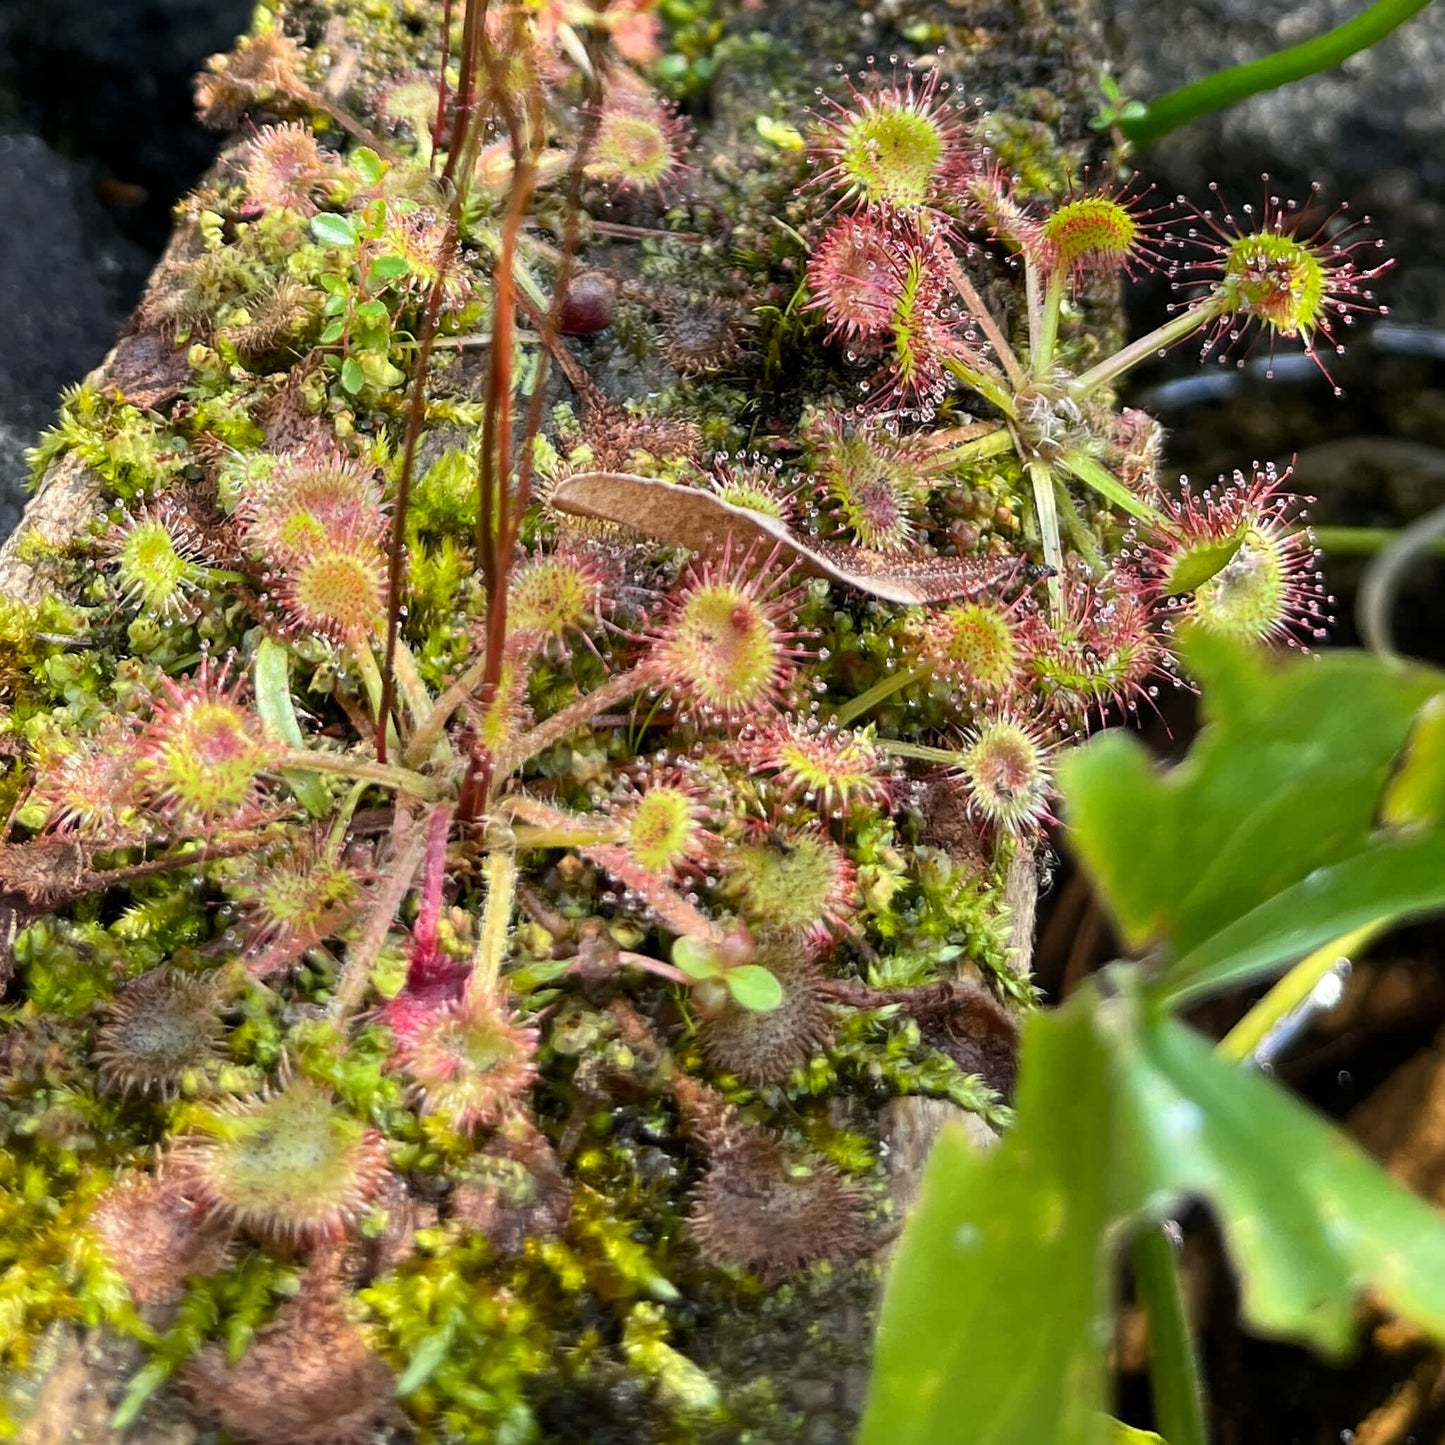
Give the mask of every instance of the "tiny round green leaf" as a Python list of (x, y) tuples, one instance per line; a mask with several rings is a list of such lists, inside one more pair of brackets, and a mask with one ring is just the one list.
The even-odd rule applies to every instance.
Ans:
[(740, 1007), (757, 1012), (769, 1012), (779, 1007), (783, 1000), (783, 990), (778, 978), (766, 968), (757, 964), (745, 964), (725, 971), (723, 978), (735, 1001)]

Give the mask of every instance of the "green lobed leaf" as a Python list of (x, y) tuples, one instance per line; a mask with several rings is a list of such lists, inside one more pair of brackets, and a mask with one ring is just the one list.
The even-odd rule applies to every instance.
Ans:
[(1216, 1214), (1240, 1277), (1242, 1313), (1256, 1330), (1306, 1342), (1335, 1358), (1346, 1353), (1354, 1341), (1359, 1296), (1367, 1289), (1387, 1307), (1438, 1340), (1445, 1340), (1445, 1222), (1433, 1208), (1394, 1181), (1347, 1136), (1304, 1106), (1264, 1073), (1239, 1067), (1218, 1054), (1210, 1044), (1139, 994), (1124, 992), (1098, 1009), (1099, 1024), (1110, 1036), (1118, 1097), (1117, 1132), (1102, 1157), (1132, 1161), (1137, 1172), (1133, 1210), (1161, 1215), (1171, 1199), (1203, 1198)]
[(860, 1445), (929, 1445), (966, 1438), (970, 1445), (1015, 1445), (1028, 1440), (1060, 1445), (1101, 1445), (1106, 1438), (1104, 1345), (1109, 1338), (1110, 1303), (1103, 1234), (1119, 1210), (1105, 1152), (1113, 1133), (1108, 1058), (1087, 1012), (1073, 1008), (1028, 1019), (1016, 1125), (996, 1148), (983, 1154), (958, 1127), (945, 1130), (933, 1149), (918, 1204), (908, 1220), (887, 1282)]
[(1215, 1211), (1241, 1278), (1243, 1312), (1255, 1328), (1340, 1354), (1351, 1344), (1359, 1296), (1366, 1289), (1435, 1338), (1445, 1340), (1445, 1224), (1432, 1209), (1393, 1181), (1355, 1145), (1265, 1076), (1224, 1061), (1149, 994), (1134, 967), (1110, 969), (1111, 997), (1090, 983), (1053, 1014), (1035, 1014), (1026, 1023), (1016, 1126), (995, 1150), (982, 1154), (956, 1129), (941, 1136), (925, 1176), (921, 1200), (906, 1226), (885, 1294), (862, 1445), (913, 1445), (960, 1438), (959, 1421), (966, 1421), (969, 1445), (1048, 1441), (1053, 1445), (1098, 1445), (1111, 1439), (1105, 1395), (1105, 1353), (1112, 1335), (1110, 1281), (1116, 1252), (1132, 1226), (1169, 1216), (1184, 1198), (1202, 1199)]
[(1362, 924), (1445, 906), (1445, 769), (1420, 770), (1410, 803), (1412, 827), (1382, 826), (1385, 793), (1423, 706), (1445, 688), (1440, 674), (1357, 653), (1332, 653), (1318, 659), (1274, 660), (1266, 653), (1197, 632), (1185, 638), (1182, 655), (1204, 692), (1204, 727), (1183, 763), (1158, 769), (1134, 737), (1108, 732), (1060, 761), (1059, 779), (1072, 846), (1094, 876), (1130, 948), (1164, 947), (1160, 992), (1178, 1001), (1258, 977)]

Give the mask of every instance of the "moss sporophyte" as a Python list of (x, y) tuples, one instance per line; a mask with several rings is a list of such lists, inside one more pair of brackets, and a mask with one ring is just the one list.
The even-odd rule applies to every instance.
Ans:
[[(572, 1439), (621, 1412), (637, 1439), (801, 1439), (806, 1416), (742, 1343), (809, 1344), (812, 1312), (870, 1298), (893, 1219), (886, 1163), (890, 1102), (924, 1092), (1005, 1124), (1017, 1015), (1033, 998), (1004, 900), (1005, 880), (1048, 828), (1055, 755), (1169, 682), (1174, 626), (1305, 643), (1328, 611), (1287, 475), (1253, 466), (1206, 493), (1164, 487), (1152, 420), (1114, 407), (1111, 387), (1136, 362), (1196, 334), (1216, 353), (1249, 326), (1317, 350), (1372, 299), (1365, 241), (1271, 199), (1261, 209), (1171, 214), (1138, 184), (1060, 173), (1058, 196), (1027, 188), (935, 66), (870, 69), (823, 102), (787, 175), (729, 187), (646, 77), (661, 40), (651, 4), (501, 10), (468, 0), (417, 29), (371, 19), (362, 63), (345, 37), (361, 11), (338, 3), (326, 25), (272, 12), (198, 84), (202, 116), (241, 139), (179, 213), (182, 232), (135, 317), (152, 381), (71, 391), (35, 465), (75, 458), (104, 484), (106, 515), (60, 557), (56, 597), (3, 618), (7, 835), (0, 879), (14, 929), (0, 1093), (0, 1362), (21, 1371), (53, 1324), (78, 1317), (135, 1336), (147, 1353), (117, 1416), (125, 1424), (173, 1384), (237, 1439), (358, 1440), (399, 1409), (424, 1440)], [(1180, 277), (1180, 312), (1156, 333), (1101, 357), (1076, 294), (1082, 281), (1168, 266)], [(1017, 267), (1025, 283), (1016, 334), (987, 300)]]

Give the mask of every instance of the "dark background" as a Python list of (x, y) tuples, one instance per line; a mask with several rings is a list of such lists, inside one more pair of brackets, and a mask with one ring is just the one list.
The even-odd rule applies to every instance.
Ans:
[(23, 505), (24, 450), (51, 419), (58, 394), (101, 360), (133, 305), (169, 232), (170, 205), (199, 178), (218, 143), (194, 121), (190, 80), (209, 54), (226, 49), (250, 21), (249, 0), (0, 0), (0, 535), (10, 532)]

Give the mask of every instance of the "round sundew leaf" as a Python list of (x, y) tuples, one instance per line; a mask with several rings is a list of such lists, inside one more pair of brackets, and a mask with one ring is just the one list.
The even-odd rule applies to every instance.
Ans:
[(725, 971), (723, 978), (736, 1003), (741, 1007), (757, 1012), (769, 1012), (779, 1007), (783, 1001), (783, 988), (777, 977), (760, 964), (745, 964)]

